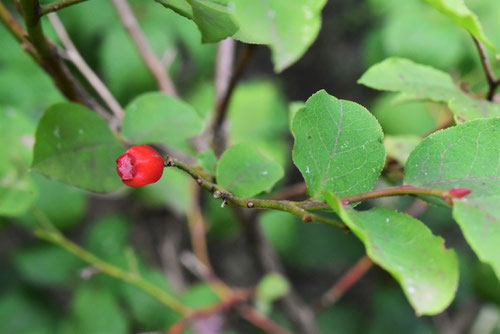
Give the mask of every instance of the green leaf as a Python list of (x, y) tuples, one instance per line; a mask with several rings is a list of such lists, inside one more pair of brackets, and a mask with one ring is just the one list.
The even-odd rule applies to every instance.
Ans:
[(321, 12), (327, 0), (290, 0), (286, 1), (278, 0), (235, 0), (234, 5), (234, 19), (240, 29), (233, 37), (246, 43), (259, 44), (266, 44), (271, 48), (273, 61), (276, 72), (280, 72), (294, 63), (301, 57), (315, 40), (321, 27)]
[(123, 148), (120, 143), (111, 132), (107, 124), (96, 114), (90, 110), (80, 105), (72, 103), (58, 103), (48, 108), (40, 120), (37, 128), (33, 162), (33, 170), (50, 178), (92, 191), (109, 191), (117, 189), (121, 185), (121, 181), (116, 172), (116, 158), (123, 153)]
[(466, 6), (464, 0), (424, 0), (443, 13), (468, 32), (494, 51), (496, 51), (495, 47), (488, 39), (485, 34), (477, 16)]
[(96, 288), (88, 284), (86, 284), (77, 289), (73, 300), (72, 311), (76, 324), (77, 334), (95, 333), (118, 334), (129, 333), (129, 326), (126, 315), (120, 308), (118, 301), (114, 295), (109, 290)]
[(293, 151), (293, 161), (302, 174), (306, 182), (309, 196), (319, 200), (322, 196), (322, 191), (330, 190), (341, 196), (358, 193), (371, 190), (379, 176), (385, 162), (385, 151), (382, 141), (383, 134), (380, 126), (374, 117), (363, 107), (351, 101), (340, 100), (328, 94), (323, 90), (313, 95), (306, 103), (306, 107), (298, 111), (293, 120), (292, 130), (295, 140)]
[(0, 333), (32, 334), (50, 334), (54, 333), (54, 317), (50, 312), (50, 308), (43, 304), (40, 299), (31, 297), (26, 293), (19, 291), (10, 291), (0, 296)]
[(87, 207), (87, 199), (83, 191), (59, 182), (50, 180), (38, 174), (33, 173), (32, 177), (39, 191), (39, 195), (35, 203), (35, 207), (44, 213), (54, 226), (59, 229), (67, 229), (72, 227), (79, 223), (85, 214)]
[(419, 136), (386, 136), (384, 139), (384, 144), (386, 148), (388, 156), (394, 159), (403, 166), (405, 165), (408, 158), (410, 154), (414, 149), (422, 140)]
[(498, 255), (498, 246), (500, 242), (500, 211), (498, 207), (498, 202), (500, 198), (500, 118), (471, 121), (436, 133), (423, 140), (411, 154), (406, 165), (405, 176), (405, 183), (413, 185), (445, 189), (458, 188), (469, 188), (473, 191), (464, 198), (453, 201), (453, 216), (460, 226), (466, 239), (481, 260), (492, 265), (498, 277), (500, 277), (500, 259)]
[(21, 113), (9, 107), (0, 107), (0, 211), (0, 215), (9, 216), (17, 216), (29, 209), (35, 200), (37, 195), (37, 189), (29, 175), (28, 170), (31, 158), (32, 145), (34, 140), (34, 124), (26, 117)]
[(189, 1), (181, 0), (156, 0), (157, 2), (183, 16), (194, 21), (198, 27), (202, 35), (202, 41), (208, 43), (217, 42), (232, 35), (239, 29), (233, 17), (232, 2), (227, 0), (193, 0)]
[(339, 199), (331, 192), (325, 192), (326, 201), (364, 244), (368, 255), (372, 260), (386, 270), (398, 281), (409, 301), (418, 315), (429, 315), (436, 314), (444, 310), (453, 300), (458, 283), (458, 260), (454, 251), (445, 249), (443, 245), (444, 239), (434, 236), (430, 230), (420, 221), (406, 214), (385, 208), (376, 208), (366, 211), (358, 212), (348, 206), (343, 206)]
[(184, 293), (181, 299), (184, 304), (190, 307), (195, 308), (200, 308), (212, 305), (220, 301), (220, 299), (214, 291), (212, 287), (207, 284), (203, 283), (198, 283), (190, 286)]
[(88, 232), (86, 247), (90, 252), (103, 259), (112, 262), (123, 254), (128, 241), (130, 231), (129, 222), (124, 216), (118, 215), (114, 215), (110, 216), (106, 216), (94, 222)]
[(235, 34), (238, 29), (238, 25), (234, 22), (233, 13), (229, 5), (231, 2), (227, 0), (218, 0), (214, 1), (210, 0), (192, 0), (193, 19), (198, 26), (202, 34), (202, 42), (217, 42)]
[(403, 58), (389, 58), (369, 68), (362, 76), (358, 82), (364, 85), (378, 90), (382, 90), (407, 93), (417, 98), (429, 99), (438, 102), (446, 102), (461, 94), (449, 75), (441, 71), (428, 66), (418, 64)]
[(277, 273), (271, 273), (264, 276), (259, 282), (257, 288), (257, 298), (267, 302), (272, 302), (278, 299), (287, 294), (290, 288), (287, 280), (281, 275)]
[(29, 282), (43, 286), (55, 286), (60, 287), (61, 285), (69, 287), (70, 279), (77, 278), (78, 270), (83, 267), (83, 263), (72, 254), (60, 247), (54, 245), (45, 244), (34, 247), (31, 247), (23, 249), (16, 253), (13, 260), (14, 265), (20, 273), (23, 278)]
[[(442, 107), (432, 108), (429, 102), (414, 101), (402, 103), (396, 103), (401, 94), (397, 95), (394, 93), (384, 93), (376, 98), (370, 108), (370, 110), (382, 127), (385, 135), (409, 135), (424, 136), (432, 132), (439, 126), (440, 117), (444, 112)], [(435, 112), (438, 110), (442, 112)]]
[[(178, 320), (178, 315), (173, 311), (148, 294), (134, 286), (127, 283), (122, 282), (120, 291), (122, 296), (130, 309), (133, 318), (148, 330), (153, 331), (163, 331), (167, 329)], [(164, 273), (144, 265), (142, 265), (141, 272), (141, 276), (150, 282), (167, 291), (172, 292)]]
[(275, 183), (283, 177), (284, 173), (283, 168), (276, 162), (261, 154), (258, 150), (247, 144), (240, 144), (231, 147), (224, 152), (219, 161), (217, 168), (217, 181), (222, 187), (240, 197), (247, 197), (255, 195), (261, 192), (270, 190)]
[(0, 216), (18, 216), (24, 213), (31, 207), (37, 196), (37, 189), (32, 180), (19, 175), (12, 170), (8, 173), (4, 173), (0, 174)]
[(198, 134), (201, 130), (202, 126), (202, 122), (195, 109), (181, 100), (158, 92), (153, 92), (144, 94), (136, 98), (127, 106), (122, 128), (123, 134), (126, 139), (135, 144), (163, 143), (175, 149), (187, 152), (191, 151), (190, 145), (188, 144), (187, 139)]
[(197, 157), (200, 165), (203, 169), (212, 174), (215, 174), (218, 161), (216, 156), (213, 150), (209, 149), (201, 153), (199, 153)]
[(452, 78), (446, 73), (428, 66), (418, 64), (406, 59), (400, 58), (389, 58), (373, 66), (365, 72), (358, 82), (369, 87), (380, 90), (399, 92), (403, 94), (403, 99), (426, 99), (437, 102), (443, 102), (448, 103), (450, 108), (453, 112), (456, 120), (460, 123), (480, 118), (490, 118), (500, 116), (500, 105), (483, 100), (479, 100), (469, 96), (460, 90), (453, 82)]
[(482, 118), (491, 118), (500, 116), (500, 104), (491, 102), (487, 100), (474, 98), (468, 95), (464, 94), (460, 94), (448, 103), (449, 108), (453, 111), (457, 123), (461, 123), (472, 120)]
[(193, 11), (191, 6), (187, 0), (154, 0), (157, 2), (161, 4), (165, 7), (172, 10), (180, 15), (181, 15), (189, 19), (193, 19)]
[(190, 185), (192, 180), (185, 172), (172, 168), (168, 168), (164, 170), (162, 178), (157, 182), (146, 187), (142, 187), (134, 189), (134, 194), (143, 202), (151, 206), (164, 208), (166, 204), (167, 207), (178, 215), (182, 217), (188, 212), (190, 197)]

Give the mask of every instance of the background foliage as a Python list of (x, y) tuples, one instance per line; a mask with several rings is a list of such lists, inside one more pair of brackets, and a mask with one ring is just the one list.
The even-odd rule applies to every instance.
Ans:
[[(209, 254), (218, 276), (234, 287), (258, 287), (252, 305), (282, 326), (297, 331), (279, 300), (293, 288), (308, 304), (313, 304), (366, 252), (376, 264), (345, 296), (318, 314), (315, 320), (319, 333), (500, 333), (500, 252), (498, 164), (499, 158), (500, 106), (482, 99), (488, 88), (471, 33), (486, 46), (495, 72), (500, 68), (495, 54), (500, 50), (500, 6), (493, 0), (452, 1), (364, 0), (355, 4), (345, 0), (279, 1), (197, 1), (130, 1), (154, 52), (165, 61), (182, 99), (155, 92), (157, 84), (129, 39), (110, 2), (92, 0), (59, 11), (60, 17), (78, 49), (126, 110), (121, 134), (118, 138), (99, 116), (84, 106), (67, 102), (44, 71), (25, 53), (4, 27), (0, 28), (0, 280), (0, 333), (134, 333), (166, 330), (180, 319), (178, 314), (137, 287), (105, 275), (62, 248), (33, 237), (33, 229), (46, 219), (85, 249), (118, 268), (132, 271), (192, 307), (209, 306), (221, 300), (210, 286), (182, 267), (185, 289), (173, 278), (170, 253), (191, 250), (186, 217), (193, 213), (193, 182), (187, 174), (167, 167), (161, 182), (139, 189), (124, 189), (110, 162), (124, 152), (123, 142), (166, 144), (176, 152), (197, 157), (196, 163), (215, 176), (217, 183), (238, 196), (253, 196), (305, 181), (310, 198), (327, 201), (333, 210), (354, 232), (348, 235), (325, 224), (306, 224), (290, 213), (268, 210), (258, 216), (259, 225), (283, 264), (288, 281), (280, 275), (265, 275), (254, 255), (246, 226), (235, 211), (220, 208), (221, 201), (203, 195), (203, 211), (210, 226), (207, 234)], [(242, 43), (260, 43), (230, 101), (228, 147), (218, 162), (211, 150), (196, 152), (191, 138), (210, 125), (216, 94), (213, 81), (217, 50), (216, 43), (230, 35)], [(336, 198), (403, 183), (447, 189), (457, 184), (474, 190), (466, 201), (455, 201), (452, 211), (440, 200), (430, 199), (433, 205), (418, 209), (410, 196), (381, 198), (350, 208)], [(230, 312), (222, 333), (255, 333), (257, 329)], [(198, 322), (191, 330), (206, 334), (200, 328), (220, 328), (218, 316)], [(47, 36), (59, 41), (46, 17), (41, 20)], [(402, 212), (416, 208), (424, 225)], [(245, 44), (238, 43), (238, 53), (244, 52)], [(15, 6), (6, 5), (18, 17)], [(434, 130), (453, 126), (429, 136)]]

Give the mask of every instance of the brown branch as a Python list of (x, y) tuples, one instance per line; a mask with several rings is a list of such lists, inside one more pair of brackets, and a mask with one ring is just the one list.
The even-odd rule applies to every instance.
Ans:
[(60, 10), (61, 9), (86, 1), (87, 0), (63, 0), (55, 2), (54, 2), (44, 5), (41, 6), (41, 10), (40, 11), (41, 15), (43, 15)]
[(489, 89), (486, 96), (487, 100), (492, 101), (494, 97), (495, 92), (500, 83), (500, 79), (496, 78), (491, 65), (484, 45), (475, 37), (471, 35), (479, 53), (481, 63), (488, 83)]
[(173, 82), (167, 72), (161, 61), (156, 55), (154, 51), (140, 27), (140, 26), (131, 8), (126, 0), (111, 0), (124, 27), (128, 33), (139, 54), (155, 79), (157, 83), (159, 90), (171, 96), (177, 96), (177, 92)]
[(54, 82), (59, 89), (69, 100), (83, 104), (96, 111), (99, 111), (104, 114), (103, 108), (95, 101), (91, 95), (87, 93), (79, 81), (75, 78), (59, 55), (54, 44), (49, 41), (44, 34), (40, 20), (41, 10), (38, 0), (20, 0), (21, 9), (22, 9), (29, 39), (40, 57), (41, 65), (44, 69), (51, 77)]
[(252, 44), (246, 44), (245, 47), (239, 56), (236, 66), (232, 74), (226, 90), (223, 94), (219, 93), (221, 97), (216, 103), (215, 113), (212, 125), (213, 143), (215, 153), (219, 156), (225, 150), (226, 142), (226, 134), (223, 130), (223, 125), (227, 115), (230, 100), (239, 80), (250, 60), (256, 46)]
[(357, 263), (353, 266), (334, 284), (332, 288), (328, 290), (314, 306), (315, 311), (318, 313), (337, 302), (349, 289), (361, 279), (364, 275), (373, 265), (373, 263), (369, 257), (366, 255), (359, 259)]
[(199, 187), (194, 182), (191, 186), (191, 198), (189, 210), (187, 218), (190, 232), (192, 246), (194, 253), (198, 259), (210, 272), (211, 275), (213, 271), (209, 258), (206, 241), (206, 233), (205, 222), (201, 213), (200, 200), (201, 192)]
[[(218, 305), (225, 303), (230, 303), (232, 307), (238, 304), (230, 301), (242, 295), (241, 302), (253, 296), (255, 292), (253, 289), (239, 290), (233, 290), (217, 277), (202, 263), (192, 254), (186, 253), (181, 256), (181, 262), (195, 275), (210, 285), (222, 301)], [(243, 305), (237, 308), (242, 317), (267, 333), (276, 334), (290, 334), (290, 332), (279, 325), (265, 315), (248, 305)], [(215, 314), (218, 310), (217, 303), (215, 306), (193, 313), (193, 315), (201, 315), (205, 317)], [(188, 316), (170, 328), (174, 330), (184, 329), (189, 320), (192, 318)], [(179, 333), (174, 331), (168, 333)]]
[[(90, 84), (98, 95), (99, 95), (112, 112), (114, 116), (114, 120), (110, 121), (115, 129), (120, 126), (124, 115), (123, 109), (111, 93), (107, 87), (100, 79), (85, 61), (78, 51), (68, 34), (63, 24), (56, 13), (50, 13), (48, 16), (50, 21), (56, 32), (60, 40), (66, 49), (66, 52), (70, 60)], [(105, 117), (108, 115), (100, 115)]]
[(26, 38), (27, 34), (19, 24), (13, 16), (7, 9), (1, 1), (0, 4), (0, 20), (4, 25), (21, 45), (24, 50), (34, 59), (34, 61), (41, 65), (41, 60), (36, 50), (30, 41)]

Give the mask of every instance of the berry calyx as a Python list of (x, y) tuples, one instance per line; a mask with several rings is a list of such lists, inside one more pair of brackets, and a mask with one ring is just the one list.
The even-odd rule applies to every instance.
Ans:
[(164, 168), (164, 160), (155, 149), (148, 145), (138, 145), (130, 148), (116, 160), (117, 164), (117, 172), (124, 184), (133, 187), (138, 187), (157, 182), (162, 176)]

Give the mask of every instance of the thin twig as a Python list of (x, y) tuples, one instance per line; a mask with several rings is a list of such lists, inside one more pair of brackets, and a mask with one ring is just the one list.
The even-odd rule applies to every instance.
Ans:
[(75, 66), (91, 85), (95, 91), (102, 99), (113, 113), (115, 118), (114, 123), (115, 128), (120, 125), (124, 116), (124, 112), (123, 109), (105, 85), (85, 61), (78, 51), (68, 34), (63, 24), (56, 13), (50, 13), (48, 16), (50, 21), (63, 45), (66, 49), (66, 52), (69, 58)]
[(200, 186), (214, 195), (214, 197), (222, 199), (227, 204), (239, 207), (254, 208), (262, 208), (273, 209), (288, 212), (297, 216), (304, 222), (320, 222), (324, 223), (347, 230), (348, 230), (345, 224), (335, 219), (311, 213), (290, 201), (284, 200), (275, 200), (252, 198), (243, 198), (237, 197), (220, 186), (210, 181), (209, 177), (201, 171), (195, 168), (170, 157), (167, 157), (166, 162), (166, 166), (173, 166), (186, 172), (194, 178)]
[(491, 65), (484, 45), (476, 37), (471, 35), (479, 53), (481, 63), (488, 83), (489, 89), (486, 97), (488, 101), (492, 101), (494, 97), (496, 89), (500, 83), (500, 79), (496, 78)]
[(356, 264), (349, 269), (333, 286), (332, 288), (328, 290), (314, 306), (315, 311), (318, 313), (337, 302), (353, 285), (359, 281), (364, 275), (373, 265), (373, 263), (369, 257), (365, 255), (358, 260)]
[(41, 6), (41, 15), (43, 15), (60, 10), (61, 9), (83, 2), (88, 0), (59, 0), (61, 1), (54, 2), (44, 5)]
[[(240, 208), (234, 208), (236, 215), (243, 225), (245, 234), (251, 246), (252, 252), (263, 273), (267, 274), (274, 273), (278, 273), (286, 279), (286, 273), (277, 253), (271, 244), (266, 238), (259, 223), (256, 219), (256, 215), (248, 215)], [(308, 306), (297, 293), (291, 284), (289, 284), (290, 288), (286, 294), (280, 298), (279, 303), (285, 315), (295, 327), (298, 332), (305, 334), (314, 334), (318, 332), (313, 311)]]
[(54, 44), (44, 35), (40, 19), (40, 6), (38, 0), (20, 0), (20, 4), (22, 9), (29, 39), (40, 57), (42, 67), (49, 74), (56, 85), (59, 89), (69, 100), (81, 103), (102, 114), (106, 112), (83, 87), (79, 81), (74, 77), (64, 62), (60, 57)]
[(44, 229), (38, 229), (34, 232), (39, 238), (53, 243), (65, 249), (76, 256), (99, 270), (99, 271), (133, 285), (142, 290), (181, 315), (187, 316), (194, 311), (186, 306), (162, 289), (151, 283), (133, 272), (127, 271), (108, 263), (82, 248), (63, 236), (61, 233)]
[[(221, 303), (232, 300), (236, 296), (245, 296), (245, 298), (240, 301), (243, 301), (253, 296), (255, 291), (253, 289), (249, 290), (233, 290), (217, 277), (202, 263), (192, 254), (186, 253), (181, 256), (181, 262), (196, 276), (211, 286), (214, 291), (222, 301)], [(252, 323), (257, 327), (268, 333), (275, 334), (290, 334), (287, 330), (282, 327), (269, 318), (252, 307), (248, 305), (242, 305), (236, 309), (238, 309), (239, 313), (243, 318)], [(173, 326), (178, 326), (175, 330), (186, 327), (179, 323)], [(189, 320), (190, 316), (188, 319), (182, 320), (180, 321), (185, 323)], [(209, 315), (214, 313), (205, 312), (205, 316)]]
[(191, 183), (191, 198), (189, 210), (187, 217), (191, 237), (191, 241), (194, 253), (200, 262), (204, 264), (212, 275), (212, 267), (209, 259), (208, 250), (206, 242), (206, 233), (205, 222), (201, 213), (200, 200), (201, 193), (199, 187), (195, 183)]
[(223, 95), (220, 93), (221, 98), (216, 101), (216, 106), (215, 113), (212, 125), (213, 142), (215, 154), (220, 155), (224, 151), (226, 144), (226, 135), (222, 128), (227, 115), (230, 100), (239, 80), (250, 60), (256, 46), (252, 44), (246, 44), (239, 57), (226, 90)]
[(233, 70), (234, 62), (234, 57), (235, 47), (236, 43), (234, 39), (230, 38), (226, 38), (218, 43), (217, 48), (217, 52), (215, 70), (215, 78), (214, 82), (215, 90), (215, 97), (216, 105), (220, 104), (224, 98), (224, 96), (228, 90)]
[(133, 43), (144, 62), (155, 79), (157, 83), (159, 90), (171, 96), (177, 96), (177, 92), (173, 82), (168, 74), (168, 72), (160, 60), (156, 55), (154, 51), (140, 27), (138, 21), (127, 1), (128, 0), (111, 0), (124, 27), (128, 33)]
[[(456, 198), (451, 193), (453, 189), (427, 188), (417, 187), (409, 185), (400, 186), (388, 188), (352, 195), (342, 197), (341, 200), (344, 204), (348, 204), (375, 198), (405, 195), (421, 195), (439, 198), (443, 200), (452, 207), (453, 203), (453, 198)], [(295, 202), (291, 202), (295, 205), (308, 210), (321, 210), (328, 209), (329, 205), (324, 202), (318, 201), (313, 201), (305, 200), (307, 201)]]

